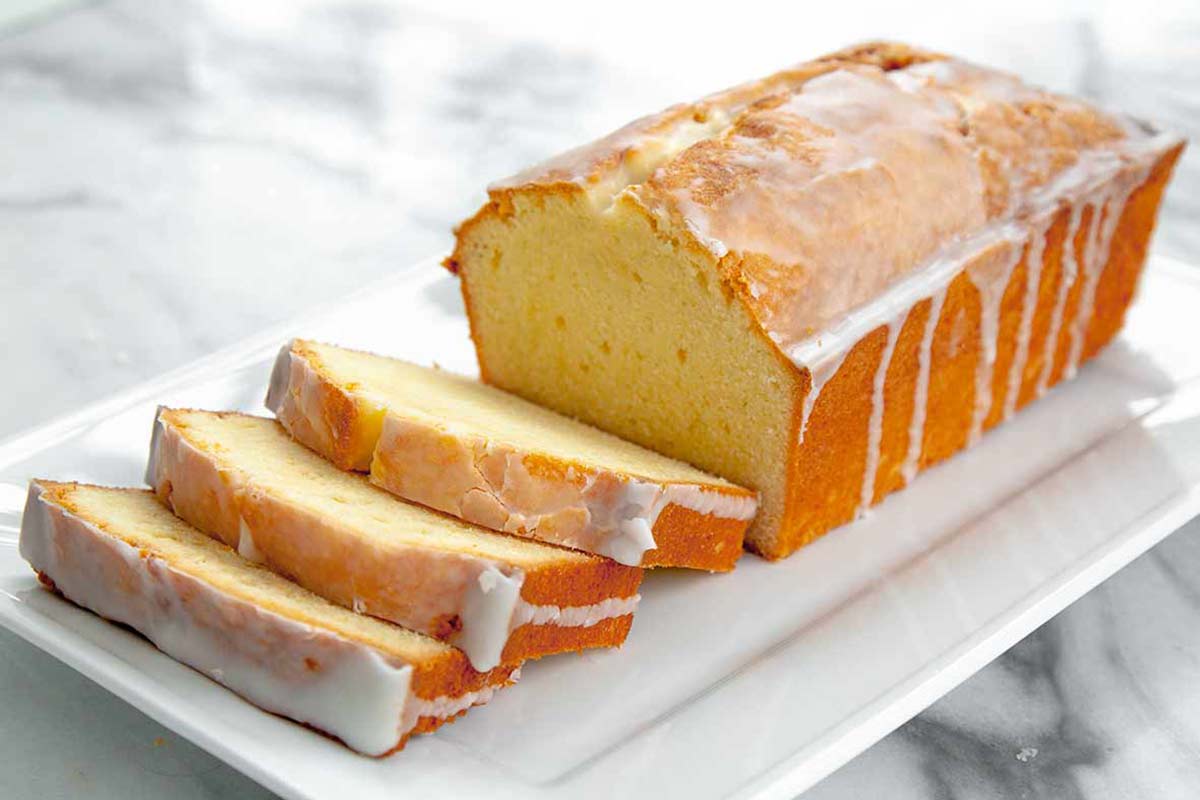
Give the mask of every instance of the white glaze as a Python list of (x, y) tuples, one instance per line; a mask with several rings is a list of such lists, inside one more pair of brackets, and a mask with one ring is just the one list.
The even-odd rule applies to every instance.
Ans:
[(880, 362), (873, 379), (871, 409), (868, 426), (867, 456), (861, 488), (859, 505), (856, 514), (861, 515), (871, 506), (874, 497), (876, 481), (881, 454), (882, 433), (885, 402), (885, 385), (888, 371), (902, 326), (902, 320), (897, 319), (887, 324), (887, 338)]
[(590, 606), (579, 606), (562, 608), (554, 605), (535, 605), (521, 602), (516, 609), (514, 616), (514, 628), (523, 624), (544, 625), (561, 625), (575, 627), (589, 627), (605, 620), (634, 613), (641, 598), (639, 594), (622, 598), (609, 598)]
[[(697, 121), (693, 115), (681, 115), (665, 124), (662, 115), (652, 115), (635, 120), (598, 141), (562, 153), (505, 179), (489, 184), (488, 191), (493, 192), (515, 187), (550, 176), (577, 184), (584, 189), (598, 211), (608, 208), (618, 194), (628, 187), (644, 182), (656, 168), (696, 143), (714, 137), (729, 126), (731, 114), (745, 106), (742, 102), (725, 109), (711, 105), (704, 121)], [(610, 149), (623, 154), (612, 170), (597, 176), (592, 173), (596, 153)]]
[(869, 302), (848, 311), (823, 330), (784, 351), (799, 366), (812, 369), (823, 361), (839, 359), (867, 333), (908, 312), (913, 306), (946, 287), (976, 255), (1000, 241), (1025, 241), (1046, 215), (1062, 204), (1071, 204), (1075, 218), (1071, 231), (1077, 230), (1081, 209), (1077, 200), (1089, 198), (1115, 180), (1136, 187), (1156, 157), (1179, 141), (1176, 136), (1159, 134), (1144, 141), (1128, 142), (1119, 157), (1108, 151), (1082, 152), (1078, 161), (1048, 184), (1032, 193), (1016, 212), (1018, 216), (997, 218), (970, 236), (950, 242), (931, 260), (893, 284)]
[(1107, 247), (1101, 260), (1100, 242), (1108, 225), (1114, 218), (1114, 187), (1106, 187), (1106, 190), (1091, 200), (1092, 218), (1085, 238), (1084, 252), (1078, 262), (1081, 270), (1077, 280), (1080, 286), (1079, 301), (1069, 329), (1069, 345), (1063, 372), (1064, 380), (1075, 376), (1082, 350), (1084, 335), (1093, 313), (1092, 306), (1103, 265), (1107, 260)]
[[(1044, 346), (1044, 359), (1036, 388), (1037, 396), (1043, 395), (1047, 390), (1052, 373), (1066, 305), (1070, 291), (1079, 273), (1079, 265), (1076, 253), (1075, 242), (1086, 203), (1082, 201), (1072, 204), (1068, 226), (1063, 245), (1060, 278), (1055, 301)], [(1094, 224), (1095, 214), (1089, 220), (1089, 224)]]
[(451, 641), (466, 653), (477, 670), (486, 671), (498, 665), (510, 633), (523, 625), (529, 624), (568, 627), (590, 627), (608, 619), (633, 614), (641, 597), (637, 594), (622, 598), (609, 598), (591, 605), (566, 607), (532, 604), (519, 598), (524, 575), (515, 578), (505, 575), (494, 568), (481, 572), (462, 612), (463, 630), (461, 635)]
[(40, 486), (32, 482), (22, 522), (20, 553), (35, 569), (45, 573), (68, 599), (105, 617), (136, 629), (166, 654), (208, 676), (263, 708), (324, 730), (360, 752), (378, 756), (392, 749), (422, 716), (444, 718), (491, 698), (494, 686), (452, 697), (418, 698), (411, 691), (413, 666), (360, 642), (347, 639), (332, 630), (295, 620), (223, 591), (160, 558), (145, 553), (45, 499)]
[(923, 442), (928, 401), (928, 391), (932, 359), (932, 343), (946, 297), (946, 288), (944, 287), (930, 298), (930, 307), (918, 351), (918, 372), (914, 387), (913, 411), (910, 420), (906, 455), (900, 471), (905, 483), (911, 482), (918, 471)]
[(722, 519), (750, 520), (757, 508), (756, 498), (699, 484), (663, 483), (602, 468), (568, 466), (564, 474), (548, 475), (528, 467), (526, 459), (540, 455), (471, 431), (454, 429), (446, 423), (386, 412), (370, 470), (371, 481), (387, 491), (485, 527), (599, 554), (626, 565), (640, 566), (647, 552), (658, 547), (653, 530), (664, 508), (675, 505)]
[(239, 518), (239, 534), (237, 546), (237, 552), (244, 558), (255, 563), (264, 563), (266, 560), (255, 544), (252, 531), (247, 524), (244, 519)]
[(980, 353), (976, 363), (974, 404), (967, 444), (975, 444), (982, 435), (985, 421), (992, 405), (992, 389), (998, 344), (1000, 307), (1007, 287), (1013, 272), (1021, 257), (1024, 241), (1014, 241), (1009, 244), (1008, 250), (998, 270), (989, 260), (973, 263), (968, 269), (968, 273), (980, 296)]
[[(957, 132), (959, 109), (940, 94), (909, 92), (880, 70), (847, 66), (812, 78), (775, 104), (752, 106), (721, 139), (722, 174), (747, 175), (742, 181), (708, 180), (705, 170), (707, 154), (696, 150), (664, 165), (652, 181), (632, 191), (659, 218), (681, 221), (716, 258), (735, 255), (742, 280), (761, 289), (745, 300), (766, 332), (786, 352), (817, 331), (827, 331), (850, 309), (862, 306), (920, 264), (937, 256), (941, 244), (979, 229), (987, 220), (982, 178), (970, 146)], [(805, 146), (797, 149), (790, 138), (761, 134), (765, 131), (798, 129)]]
[[(884, 399), (882, 391), (894, 344), (894, 332), (915, 304), (906, 305), (915, 285), (942, 284), (933, 301), (918, 353), (918, 369), (907, 454), (901, 471), (907, 483), (917, 474), (926, 421), (932, 341), (949, 282), (964, 268), (980, 294), (980, 352), (975, 375), (975, 397), (967, 444), (978, 441), (992, 404), (992, 388), (998, 343), (1000, 304), (1027, 242), (1029, 259), (1015, 354), (1007, 380), (1004, 419), (1014, 414), (1021, 382), (1028, 360), (1033, 318), (1043, 269), (1045, 241), (1055, 205), (1047, 205), (1026, 220), (991, 226), (965, 243), (949, 248), (951, 252), (863, 309), (847, 314), (835, 329), (796, 348), (791, 355), (798, 362), (836, 372), (849, 349), (877, 322), (888, 326), (889, 341), (874, 377), (867, 457), (857, 514), (862, 514), (872, 500), (878, 465)], [(1056, 296), (1037, 386), (1038, 394), (1045, 393), (1051, 374), (1068, 296), (1076, 280), (1082, 281), (1078, 310), (1071, 323), (1071, 347), (1063, 376), (1070, 377), (1078, 366), (1099, 280), (1110, 254), (1113, 236), (1130, 194), (1147, 176), (1150, 161), (1121, 162), (1100, 156), (1095, 172), (1076, 168), (1067, 181), (1061, 178), (1054, 184), (1071, 201), (1069, 222), (1063, 249), (1063, 276)], [(1074, 241), (1086, 206), (1092, 206), (1083, 254), (1077, 254)], [(1005, 257), (971, 260), (981, 249), (1008, 241)], [(801, 414), (803, 427), (816, 399), (810, 391)], [(840, 351), (829, 346), (832, 339), (838, 343)]]
[(453, 639), (453, 644), (463, 650), (477, 671), (487, 671), (498, 665), (511, 631), (515, 626), (516, 609), (521, 604), (520, 593), (524, 578), (524, 574), (506, 575), (493, 566), (479, 573), (468, 590), (460, 615), (463, 624), (460, 634)]
[[(321, 595), (330, 576), (306, 574), (309, 565), (302, 562), (276, 563), (294, 548), (275, 549), (271, 542), (280, 537), (311, 536), (322, 548), (340, 546), (343, 552), (357, 540), (337, 527), (337, 522), (259, 486), (253, 475), (224, 464), (194, 446), (180, 430), (163, 416), (165, 409), (161, 409), (155, 423), (148, 482), (181, 518), (191, 522), (228, 516), (230, 530), (201, 530), (246, 555), (283, 569), (299, 583)], [(488, 671), (496, 666), (515, 624), (511, 621), (525, 602), (518, 597), (526, 575), (519, 567), (467, 553), (450, 552), (431, 547), (412, 545), (379, 551), (377, 558), (387, 558), (385, 566), (392, 585), (414, 587), (401, 604), (384, 595), (373, 599), (357, 596), (345, 599), (345, 604), (357, 613), (367, 613), (427, 634), (439, 634), (441, 621), (458, 616), (462, 625), (447, 641), (464, 651), (475, 670)], [(255, 508), (279, 530), (252, 529), (245, 520)], [(573, 628), (569, 620), (596, 614), (596, 606), (588, 605), (552, 624)], [(213, 499), (227, 512), (219, 515), (210, 514)]]
[(838, 357), (816, 361), (809, 367), (810, 387), (803, 400), (801, 417), (798, 436), (798, 445), (804, 442), (811, 415), (816, 403), (825, 385), (840, 369), (849, 350), (840, 353)]
[[(636, 566), (641, 564), (645, 554), (657, 546), (653, 531), (661, 512), (671, 504), (722, 519), (749, 520), (756, 514), (757, 502), (754, 497), (725, 493), (697, 484), (664, 484), (633, 476), (607, 476), (602, 488), (598, 471), (588, 471), (578, 491), (572, 492), (559, 485), (560, 501), (551, 507), (543, 506), (535, 510), (515, 504), (503, 489), (510, 486), (530, 486), (537, 481), (525, 465), (523, 456), (517, 452), (506, 452), (504, 456), (505, 469), (503, 485), (494, 497), (504, 505), (508, 516), (502, 530), (510, 532), (523, 532), (538, 538), (543, 520), (570, 510), (580, 510), (586, 520), (586, 529), (579, 540), (547, 539), (605, 556), (625, 565)], [(483, 442), (485, 452), (500, 452), (504, 446)]]
[[(1154, 159), (1179, 140), (1173, 136), (1158, 134), (1122, 143), (1120, 150), (1083, 151), (1077, 162), (1030, 195), (1008, 216), (998, 218), (967, 238), (951, 242), (936, 258), (897, 282), (872, 301), (847, 312), (824, 330), (786, 350), (792, 361), (813, 375), (813, 389), (806, 395), (801, 410), (800, 441), (821, 389), (840, 367), (850, 349), (873, 329), (899, 326), (919, 301), (932, 298), (932, 306), (918, 353), (918, 370), (907, 452), (901, 474), (910, 482), (918, 471), (926, 419), (932, 340), (949, 283), (966, 268), (981, 297), (981, 352), (975, 378), (976, 389), (968, 443), (978, 441), (991, 406), (1000, 306), (1012, 272), (1020, 261), (1023, 243), (1030, 242), (1030, 262), (1014, 361), (1008, 379), (1004, 418), (1014, 413), (1022, 376), (1028, 360), (1033, 317), (1041, 278), (1046, 233), (1058, 204), (1068, 203), (1071, 211), (1063, 258), (1063, 277), (1053, 308), (1043, 367), (1036, 389), (1043, 394), (1049, 382), (1068, 295), (1077, 277), (1083, 280), (1079, 311), (1072, 321), (1072, 346), (1065, 375), (1070, 376), (1078, 363), (1099, 277), (1109, 257), (1112, 237), (1130, 193), (1143, 182)], [(1088, 230), (1086, 252), (1078, 258), (1073, 244), (1086, 204), (1098, 209), (1091, 216), (1092, 229), (1099, 225), (1100, 208), (1107, 208), (1102, 231)], [(872, 493), (879, 459), (878, 440), (869, 433), (867, 460), (860, 496), (859, 514), (865, 506), (861, 498)], [(989, 248), (1007, 243), (1007, 256), (999, 261), (989, 258), (975, 259)], [(882, 394), (873, 391), (871, 418), (882, 420)], [(880, 387), (886, 375), (875, 375), (874, 386)], [(886, 361), (877, 368), (886, 372)]]
[(1046, 237), (1054, 218), (1054, 213), (1047, 213), (1039, 220), (1032, 221), (1026, 260), (1026, 278), (1013, 358), (1008, 377), (1003, 417), (1006, 420), (1012, 417), (1016, 410), (1027, 364), (1032, 333), (1032, 327), (1038, 300), (1043, 268)]
[(161, 440), (163, 433), (163, 427), (160, 417), (164, 409), (163, 405), (157, 405), (154, 417), (146, 467), (144, 474), (144, 483), (148, 486), (153, 487), (157, 485), (161, 468), (159, 461)]
[(292, 382), (290, 378), (292, 369), (293, 355), (292, 351), (295, 339), (291, 339), (282, 346), (278, 352), (271, 371), (265, 405), (273, 413), (278, 414), (288, 394)]
[[(653, 531), (660, 515), (668, 506), (673, 505), (720, 519), (747, 520), (754, 517), (758, 504), (754, 497), (719, 492), (708, 487), (691, 484), (662, 484), (636, 477), (620, 478), (616, 498), (600, 498), (587, 491), (597, 483), (595, 472), (587, 474), (579, 499), (585, 509), (591, 536), (599, 538), (599, 542), (592, 548), (586, 548), (626, 565), (636, 566), (641, 564), (645, 554), (657, 546)], [(511, 524), (536, 534), (539, 526), (539, 514), (522, 514), (519, 509), (509, 508)], [(520, 458), (509, 457), (509, 468), (529, 474)]]
[[(665, 490), (657, 484), (631, 479), (620, 484), (615, 503), (590, 502), (588, 490), (583, 491), (589, 524), (603, 537), (595, 551), (629, 566), (640, 564), (646, 552), (656, 547), (653, 529), (659, 515), (667, 503)], [(595, 485), (596, 477), (594, 473), (587, 476), (585, 487), (589, 488)]]
[(1093, 227), (1086, 260), (1085, 282), (1082, 288), (1080, 306), (1072, 326), (1071, 346), (1066, 366), (1066, 377), (1073, 377), (1078, 367), (1088, 327), (1094, 313), (1095, 294), (1102, 272), (1110, 257), (1112, 241), (1122, 213), (1132, 191), (1144, 179), (1140, 172), (1135, 178), (1128, 178), (1112, 188), (1106, 198), (1096, 206), (1096, 214), (1102, 216)]
[[(405, 719), (411, 719), (413, 724), (422, 717), (438, 719), (450, 718), (475, 705), (482, 705), (488, 703), (500, 686), (489, 685), (458, 695), (443, 695), (430, 699), (414, 695), (410, 695)], [(517, 668), (510, 673), (509, 680), (514, 683), (520, 679), (521, 669)]]
[(669, 484), (664, 487), (667, 505), (673, 504), (700, 514), (731, 520), (752, 520), (757, 512), (757, 501), (753, 496), (737, 495), (715, 491), (707, 487), (696, 484)]
[[(1052, 207), (1020, 225), (1011, 223), (995, 226), (968, 243), (982, 248), (1008, 240), (1007, 255), (999, 261), (986, 258), (971, 262), (970, 247), (951, 248), (954, 255), (931, 264), (916, 280), (927, 282), (937, 277), (946, 282), (934, 298), (918, 353), (918, 370), (907, 452), (901, 473), (910, 482), (918, 470), (926, 418), (932, 341), (948, 283), (964, 266), (980, 294), (981, 353), (976, 366), (975, 395), (968, 444), (978, 441), (990, 408), (999, 330), (999, 312), (1004, 293), (1023, 251), (1022, 244), (1029, 242), (1029, 261), (1015, 353), (1007, 380), (1004, 419), (1014, 413), (1021, 382), (1028, 359), (1033, 318), (1041, 279), (1046, 234), (1053, 218)], [(1072, 203), (1063, 254), (1063, 276), (1055, 301), (1037, 388), (1043, 394), (1051, 374), (1067, 298), (1075, 280), (1083, 280), (1079, 309), (1072, 322), (1072, 346), (1065, 375), (1070, 376), (1078, 364), (1098, 282), (1109, 257), (1112, 238), (1129, 195), (1144, 179), (1149, 165), (1145, 163), (1109, 174), (1076, 176), (1075, 189), (1089, 192)], [(902, 299), (913, 287), (902, 285), (899, 292), (845, 317), (834, 335), (846, 349), (859, 340), (870, 323), (878, 321), (892, 329), (903, 323), (911, 307)], [(882, 387), (890, 356), (890, 351), (875, 375), (867, 458), (860, 498), (859, 514), (869, 505), (880, 455), (875, 424), (882, 424)], [(1087, 204), (1093, 206), (1084, 254), (1075, 254), (1074, 240)], [(844, 352), (825, 356), (824, 365), (841, 364)], [(813, 341), (822, 350), (830, 339), (824, 336)], [(803, 421), (815, 400), (806, 397)], [(811, 348), (809, 358), (823, 356), (818, 348)], [(792, 356), (803, 358), (805, 350), (798, 348)]]

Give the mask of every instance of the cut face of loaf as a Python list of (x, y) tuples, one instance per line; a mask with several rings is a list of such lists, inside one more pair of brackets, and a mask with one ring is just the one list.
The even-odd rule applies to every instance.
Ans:
[(624, 564), (680, 566), (720, 571), (731, 570), (742, 550), (742, 538), (757, 503), (752, 492), (481, 383), (453, 374), (375, 355), (297, 339), (280, 350), (266, 403), (293, 436), (344, 469), (369, 470), (371, 482), (397, 495), (483, 526), (606, 556)]
[(760, 510), (745, 538), (749, 548), (771, 558), (783, 557), (904, 486), (922, 469), (950, 456), (1073, 372), (1117, 333), (1136, 287), (1163, 188), (1184, 143), (1132, 121), (1024, 85), (1012, 76), (900, 45), (878, 44), (851, 49), (650, 117), (490, 188), (488, 204), (462, 226), (447, 266), (459, 273), (483, 380), (760, 492)]
[(424, 636), (337, 607), (241, 557), (173, 516), (149, 491), (33, 481), (22, 521), (20, 551), (45, 584), (79, 605), (140, 632), (165, 653), (233, 690), (258, 706), (321, 730), (363, 753), (376, 756), (400, 749), (411, 734), (432, 731), (518, 677), (512, 666), (476, 673), (459, 650)]
[(597, 557), (497, 534), (403, 501), (371, 485), (364, 476), (344, 472), (290, 438), (274, 420), (238, 414), (162, 409), (156, 419), (146, 480), (174, 512), (199, 529), (335, 603), (443, 639), (462, 649), (477, 670), (565, 651), (621, 644), (630, 628), (642, 571)]

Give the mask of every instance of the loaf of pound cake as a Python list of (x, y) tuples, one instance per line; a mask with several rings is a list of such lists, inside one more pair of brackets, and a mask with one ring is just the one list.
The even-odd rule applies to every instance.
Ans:
[(642, 571), (604, 558), (495, 533), (399, 499), (371, 485), (364, 476), (343, 471), (292, 439), (275, 420), (243, 414), (160, 408), (154, 426), (146, 481), (170, 509), (193, 526), (332, 602), (444, 640), (462, 649), (478, 671), (560, 652), (620, 645), (631, 627)]
[(830, 55), (644, 119), (493, 186), (482, 209), (457, 229), (457, 244), (446, 265), (459, 276), (484, 381), (758, 491), (761, 507), (745, 538), (750, 548), (770, 558), (782, 557), (863, 512), (1069, 376), (1117, 334), (1136, 288), (1163, 189), (1184, 144), (1180, 138), (1080, 101), (1027, 86), (1009, 74), (897, 44), (867, 44)]
[(472, 379), (377, 355), (296, 339), (281, 348), (272, 376), (266, 404), (294, 437), (344, 469), (369, 471), (370, 482), (399, 496), (486, 527), (602, 555), (632, 566), (677, 566), (719, 571), (731, 570), (742, 551), (743, 536), (757, 505), (752, 492)]
[(20, 535), (20, 553), (36, 570), (42, 583), (84, 608), (138, 631), (164, 652), (262, 707), (333, 736), (359, 752), (378, 757), (401, 748), (411, 734), (430, 731), (490, 697), (495, 690), (517, 679), (518, 669), (508, 665), (483, 673), (473, 670), (459, 650), (433, 639), (335, 606), (249, 561), (173, 516), (149, 491), (34, 480), (30, 487)]

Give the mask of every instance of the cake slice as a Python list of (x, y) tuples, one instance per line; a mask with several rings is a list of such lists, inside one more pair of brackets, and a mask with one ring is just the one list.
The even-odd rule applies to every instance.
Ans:
[(351, 613), (244, 559), (172, 515), (148, 490), (110, 488), (40, 480), (31, 482), (20, 534), (20, 551), (46, 585), (82, 607), (137, 630), (168, 655), (215, 680), (261, 708), (305, 724), (337, 738), (358, 751), (376, 757), (402, 748), (410, 735), (430, 731), (475, 705), (487, 702), (494, 691), (518, 678), (511, 665), (477, 673), (461, 652), (448, 645), (388, 623)]
[(275, 420), (241, 414), (162, 409), (156, 418), (146, 480), (175, 513), (204, 532), (335, 603), (446, 640), (463, 650), (477, 670), (560, 652), (622, 644), (630, 627), (642, 571), (607, 559), (492, 532), (403, 501), (371, 485), (364, 476), (343, 471), (295, 441)]
[(266, 403), (293, 436), (344, 469), (370, 471), (370, 481), (392, 493), (483, 526), (599, 554), (633, 566), (673, 566), (730, 571), (742, 551), (742, 538), (757, 505), (752, 492), (479, 382), (455, 374), (377, 355), (296, 339), (280, 349)]
[(758, 491), (760, 508), (745, 537), (748, 547), (769, 558), (782, 557), (854, 518), (1015, 414), (1100, 351), (1118, 333), (1136, 288), (1163, 191), (1185, 144), (1180, 137), (1080, 100), (1037, 89), (1007, 73), (900, 44), (876, 43), (853, 47), (647, 117), (490, 187), (486, 203), (457, 229), (457, 243), (445, 266), (458, 273), (483, 381)]

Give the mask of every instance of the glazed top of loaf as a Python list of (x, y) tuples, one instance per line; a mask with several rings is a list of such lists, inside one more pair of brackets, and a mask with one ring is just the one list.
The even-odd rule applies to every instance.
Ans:
[(820, 334), (892, 286), (957, 251), (985, 246), (983, 240), (1004, 235), (1007, 226), (1053, 210), (1065, 198), (1080, 196), (1126, 171), (1147, 166), (1181, 140), (1083, 102), (1028, 86), (1012, 75), (903, 45), (874, 43), (858, 46), (636, 121), (598, 141), (566, 153), (490, 187), (493, 200), (515, 189), (558, 186), (585, 191), (600, 210), (628, 198), (683, 231), (720, 261), (722, 273), (775, 344), (799, 364)]

